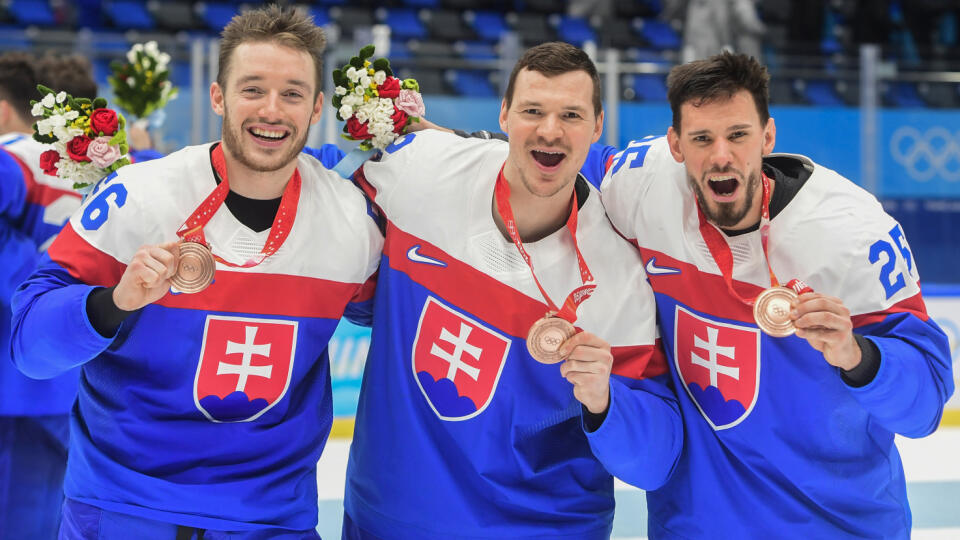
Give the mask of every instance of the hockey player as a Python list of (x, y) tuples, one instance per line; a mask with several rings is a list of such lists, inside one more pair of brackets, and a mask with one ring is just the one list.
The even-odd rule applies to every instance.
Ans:
[(323, 34), (308, 18), (293, 11), (270, 7), (244, 13), (231, 21), (222, 35), (218, 78), (210, 88), (213, 109), (224, 118), (221, 142), (187, 148), (158, 160), (128, 166), (101, 181), (51, 246), (41, 265), (15, 295), (13, 349), (17, 365), (31, 377), (46, 378), (82, 365), (81, 386), (73, 412), (61, 538), (317, 538), (316, 464), (331, 426), (330, 381), (326, 345), (340, 318), (370, 296), (365, 284), (378, 265), (383, 237), (367, 213), (363, 194), (301, 151), (310, 125), (320, 119)]
[(614, 157), (602, 187), (604, 205), (615, 226), (638, 244), (656, 298), (663, 339), (682, 412), (686, 441), (676, 472), (662, 487), (647, 494), (650, 538), (909, 538), (911, 521), (903, 471), (893, 436), (922, 437), (934, 431), (953, 386), (947, 338), (925, 312), (917, 269), (903, 231), (870, 194), (834, 172), (800, 155), (773, 154), (776, 131), (768, 112), (767, 70), (752, 58), (726, 53), (674, 68), (667, 80), (674, 120), (666, 136), (639, 140)]
[[(673, 469), (683, 440), (675, 397), (659, 377), (666, 371), (656, 338), (653, 300), (637, 252), (608, 225), (598, 194), (578, 172), (602, 129), (599, 78), (587, 54), (567, 44), (551, 43), (528, 50), (513, 71), (500, 114), (500, 125), (510, 136), (510, 142), (469, 138), (430, 130), (403, 137), (387, 148), (381, 161), (363, 166), (370, 193), (387, 217), (385, 248), (375, 297), (374, 324), (347, 472), (344, 533), (345, 538), (437, 539), (474, 538), (609, 538), (614, 510), (613, 475), (650, 490), (663, 484)], [(568, 335), (547, 334), (545, 342), (557, 354), (533, 357), (527, 348), (543, 326), (560, 327), (571, 322), (584, 330), (555, 348)]]

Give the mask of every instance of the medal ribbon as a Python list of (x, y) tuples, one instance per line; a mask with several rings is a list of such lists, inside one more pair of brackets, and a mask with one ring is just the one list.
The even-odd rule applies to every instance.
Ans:
[[(213, 256), (216, 261), (230, 267), (245, 268), (256, 266), (275, 253), (286, 239), (292, 229), (300, 196), (302, 180), (298, 170), (295, 170), (285, 188), (277, 214), (273, 222), (266, 242), (260, 253), (242, 264), (231, 263), (214, 254)], [(177, 232), (178, 237), (185, 241), (191, 241), (207, 246), (203, 229), (226, 199), (229, 189), (226, 166), (222, 146), (218, 145), (211, 153), (211, 163), (221, 181), (200, 205), (187, 219)]]
[[(724, 238), (723, 233), (708, 221), (697, 200), (696, 204), (699, 220), (699, 230), (714, 260), (718, 266), (729, 291), (741, 301), (750, 306), (754, 305), (754, 299), (743, 298), (734, 288), (732, 275), (733, 271), (733, 257), (729, 246)], [(773, 287), (780, 285), (769, 263), (768, 251), (770, 218), (769, 211), (769, 202), (771, 194), (770, 181), (766, 175), (762, 173), (762, 193), (761, 216), (759, 229), (762, 247)]]
[(496, 181), (494, 194), (497, 211), (503, 220), (508, 233), (530, 270), (534, 280), (550, 309), (555, 312), (555, 316), (559, 317), (573, 324), (577, 320), (576, 311), (580, 304), (592, 295), (597, 285), (590, 282), (594, 279), (579, 249), (576, 234), (578, 214), (578, 206), (575, 193), (573, 194), (570, 215), (567, 220), (566, 227), (570, 233), (576, 252), (581, 278), (583, 285), (575, 289), (567, 296), (562, 308), (558, 308), (545, 291), (535, 274), (531, 258), (524, 248), (518, 233), (515, 220), (509, 200), (510, 194), (510, 187), (503, 175), (502, 167)]

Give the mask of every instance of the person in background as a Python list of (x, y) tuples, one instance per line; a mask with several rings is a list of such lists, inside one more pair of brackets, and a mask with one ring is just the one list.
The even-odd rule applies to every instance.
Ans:
[(231, 21), (221, 35), (218, 79), (210, 87), (211, 108), (224, 118), (221, 141), (187, 148), (159, 159), (127, 166), (99, 182), (14, 297), (12, 349), (17, 367), (34, 378), (50, 378), (81, 365), (82, 381), (73, 414), (60, 539), (190, 538), (279, 539), (317, 538), (317, 463), (332, 423), (327, 342), (344, 314), (362, 323), (384, 240), (359, 189), (302, 152), (309, 127), (321, 118), (324, 33), (302, 12), (272, 6), (243, 12)]
[(676, 473), (660, 488), (647, 493), (650, 538), (910, 538), (911, 519), (903, 470), (893, 436), (922, 437), (935, 431), (954, 387), (948, 339), (926, 312), (919, 284), (919, 273), (903, 231), (874, 197), (845, 178), (801, 155), (773, 154), (777, 130), (768, 110), (768, 72), (754, 57), (725, 53), (673, 68), (666, 83), (674, 120), (666, 135), (636, 141), (614, 156), (601, 188), (604, 205), (615, 227), (638, 246), (656, 297), (661, 331), (681, 409), (686, 439)]

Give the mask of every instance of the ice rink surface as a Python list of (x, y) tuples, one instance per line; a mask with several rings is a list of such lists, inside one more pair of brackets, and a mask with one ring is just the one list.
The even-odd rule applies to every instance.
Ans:
[[(918, 540), (935, 540), (960, 539), (960, 427), (944, 427), (925, 439), (914, 440), (898, 437), (897, 443), (904, 464), (908, 486), (908, 494), (913, 514), (913, 539)], [(339, 539), (343, 512), (342, 504), (347, 458), (350, 441), (346, 439), (330, 439), (318, 466), (319, 509), (319, 532), (325, 540)], [(618, 481), (616, 485), (617, 511), (614, 522), (613, 538), (621, 540), (646, 538), (646, 507), (643, 492)]]

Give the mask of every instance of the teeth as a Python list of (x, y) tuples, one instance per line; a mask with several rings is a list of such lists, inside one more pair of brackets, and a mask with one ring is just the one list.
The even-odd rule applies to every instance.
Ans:
[(736, 177), (732, 176), (718, 176), (710, 178), (709, 177), (708, 181), (715, 182), (719, 182), (733, 179)]
[(283, 131), (275, 131), (267, 130), (260, 128), (252, 128), (251, 131), (254, 134), (258, 136), (268, 138), (279, 139), (287, 134)]

